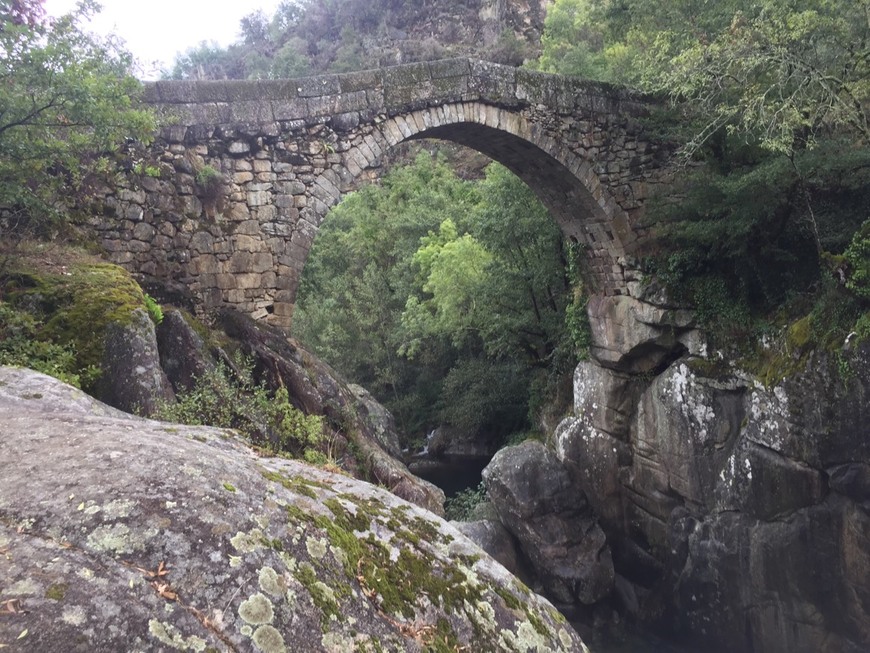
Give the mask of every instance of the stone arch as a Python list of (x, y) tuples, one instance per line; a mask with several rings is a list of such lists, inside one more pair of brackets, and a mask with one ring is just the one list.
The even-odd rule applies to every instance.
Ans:
[(503, 164), (526, 183), (540, 198), (567, 237), (586, 246), (590, 281), (597, 291), (606, 294), (618, 293), (623, 280), (619, 274), (617, 262), (626, 252), (626, 241), (633, 242), (633, 235), (626, 214), (599, 180), (592, 163), (579, 156), (519, 113), (480, 102), (457, 102), (391, 116), (379, 124), (371, 133), (353, 140), (354, 144), (342, 155), (342, 164), (326, 170), (315, 180), (312, 193), (316, 200), (301, 215), (316, 230), (300, 231), (298, 244), (305, 249), (305, 259), (316, 232), (329, 210), (339, 202), (343, 194), (354, 189), (367, 171), (380, 165), (381, 158), (387, 150), (405, 141), (432, 138), (449, 141), (472, 148)]

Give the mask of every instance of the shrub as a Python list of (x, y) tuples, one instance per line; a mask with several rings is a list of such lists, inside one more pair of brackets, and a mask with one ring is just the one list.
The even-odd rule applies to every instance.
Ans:
[(159, 325), (162, 322), (164, 315), (161, 307), (156, 300), (146, 293), (144, 295), (144, 301), (146, 309), (151, 319), (155, 325)]
[(454, 497), (448, 498), (445, 504), (445, 511), (446, 519), (454, 521), (468, 521), (476, 507), (487, 500), (487, 495), (485, 486), (483, 482), (474, 487), (458, 492)]
[(232, 367), (222, 362), (201, 376), (190, 391), (176, 393), (176, 403), (164, 403), (158, 409), (156, 418), (193, 425), (204, 425), (236, 429), (255, 445), (275, 454), (283, 454), (317, 463), (327, 462), (327, 456), (319, 450), (325, 442), (323, 418), (316, 415), (306, 415), (292, 405), (286, 388), (279, 388), (273, 395), (263, 384), (253, 381), (253, 365), (250, 360), (236, 355)]
[(196, 171), (195, 179), (196, 183), (200, 190), (201, 197), (207, 204), (214, 205), (220, 202), (223, 196), (224, 190), (224, 178), (221, 172), (215, 168), (209, 165), (204, 165)]
[(63, 345), (39, 339), (42, 323), (31, 315), (14, 309), (6, 303), (0, 302), (0, 365), (26, 367), (47, 374), (76, 387), (81, 387), (81, 378), (76, 372), (76, 355), (72, 344)]
[(867, 220), (855, 234), (850, 244), (842, 255), (849, 266), (849, 274), (845, 284), (847, 288), (863, 299), (870, 299), (870, 220)]

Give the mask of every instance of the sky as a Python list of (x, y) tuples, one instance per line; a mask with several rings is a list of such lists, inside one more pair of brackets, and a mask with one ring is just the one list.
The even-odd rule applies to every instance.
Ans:
[[(100, 35), (115, 34), (125, 40), (127, 48), (140, 63), (136, 75), (143, 79), (155, 79), (161, 68), (170, 68), (177, 53), (182, 53), (203, 41), (215, 42), (225, 47), (235, 40), (239, 33), (239, 23), (241, 18), (261, 8), (270, 17), (282, 0), (99, 0), (104, 10), (91, 21), (90, 30)], [(77, 0), (45, 0), (44, 6), (50, 16), (62, 15), (75, 7)]]

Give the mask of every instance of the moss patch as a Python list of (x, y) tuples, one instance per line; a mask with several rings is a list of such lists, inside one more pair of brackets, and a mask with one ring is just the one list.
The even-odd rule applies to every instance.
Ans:
[(65, 583), (60, 583), (50, 586), (45, 593), (45, 597), (52, 600), (59, 601), (63, 600), (68, 590), (68, 585)]
[(270, 481), (278, 483), (287, 489), (299, 494), (316, 500), (318, 496), (316, 489), (330, 489), (330, 486), (324, 483), (298, 476), (292, 477), (276, 472), (263, 471), (262, 474), (264, 478)]
[(107, 327), (112, 323), (129, 324), (133, 310), (146, 307), (145, 294), (127, 271), (118, 266), (106, 263), (84, 263), (71, 266), (65, 274), (38, 273), (32, 268), (18, 271), (6, 290), (11, 304), (17, 308), (26, 310), (45, 320), (40, 339), (71, 346), (75, 353), (77, 372), (81, 376), (83, 389), (92, 388), (99, 375), (99, 367), (103, 354)]

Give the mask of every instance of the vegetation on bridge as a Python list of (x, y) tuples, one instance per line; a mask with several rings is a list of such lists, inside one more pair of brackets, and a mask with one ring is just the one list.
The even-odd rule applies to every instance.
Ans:
[(705, 167), (690, 165), (684, 175), (683, 199), (652, 212), (658, 241), (650, 252), (649, 269), (665, 280), (673, 293), (695, 304), (706, 323), (722, 333), (742, 335), (770, 328), (771, 323), (810, 313), (813, 343), (839, 346), (850, 332), (870, 337), (870, 321), (867, 317), (867, 221), (870, 216), (870, 147), (867, 109), (870, 98), (870, 3), (866, 0), (784, 0), (658, 3), (645, 0), (556, 0), (547, 17), (539, 69), (634, 85), (672, 98), (671, 133), (682, 141), (687, 162), (705, 161)]

